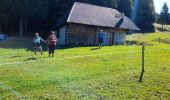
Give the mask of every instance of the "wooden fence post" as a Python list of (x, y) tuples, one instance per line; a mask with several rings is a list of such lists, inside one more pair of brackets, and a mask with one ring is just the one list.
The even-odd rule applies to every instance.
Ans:
[(159, 44), (161, 41), (161, 37), (159, 37)]
[(142, 47), (142, 69), (140, 77), (139, 82), (142, 82), (142, 80), (144, 72), (144, 67), (145, 63), (144, 65), (145, 61), (144, 63), (145, 59), (144, 60), (145, 55), (145, 46), (143, 42)]

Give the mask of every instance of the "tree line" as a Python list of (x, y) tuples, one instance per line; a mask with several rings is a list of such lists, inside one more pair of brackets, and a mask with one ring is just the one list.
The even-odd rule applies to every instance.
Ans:
[(137, 10), (136, 15), (136, 20), (133, 21), (144, 31), (154, 31), (153, 23), (155, 22), (155, 10), (153, 0), (139, 0), (137, 8), (135, 8), (135, 0), (0, 0), (0, 32), (3, 32), (13, 34), (19, 34), (20, 36), (29, 34), (36, 32), (47, 33), (60, 17), (70, 9), (74, 3), (75, 2), (81, 2), (93, 4), (97, 5), (116, 9), (122, 13), (123, 13), (131, 19), (134, 11)]
[(170, 25), (170, 17), (169, 8), (166, 2), (165, 2), (162, 8), (160, 13), (158, 14), (156, 14), (156, 22), (160, 24), (162, 24), (162, 31), (163, 29), (163, 25)]

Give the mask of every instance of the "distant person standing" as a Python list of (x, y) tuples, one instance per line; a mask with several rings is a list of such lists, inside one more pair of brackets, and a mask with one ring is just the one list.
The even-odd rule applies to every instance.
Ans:
[(42, 54), (42, 50), (41, 41), (45, 42), (46, 41), (42, 39), (39, 35), (39, 33), (35, 33), (35, 35), (33, 39), (33, 40), (35, 51), (34, 51), (36, 56), (37, 52), (41, 52), (41, 56)]
[(105, 34), (104, 33), (101, 29), (100, 32), (98, 34), (98, 38), (99, 48), (102, 48), (103, 46), (103, 42)]
[(49, 56), (50, 58), (52, 53), (52, 57), (54, 57), (55, 47), (56, 47), (57, 39), (55, 35), (55, 32), (53, 31), (51, 31), (50, 36), (48, 38), (48, 44), (49, 52)]

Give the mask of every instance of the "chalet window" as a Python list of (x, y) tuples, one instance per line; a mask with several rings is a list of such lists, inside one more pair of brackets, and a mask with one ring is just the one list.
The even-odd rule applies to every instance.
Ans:
[(121, 14), (117, 14), (116, 13), (115, 18), (121, 18)]

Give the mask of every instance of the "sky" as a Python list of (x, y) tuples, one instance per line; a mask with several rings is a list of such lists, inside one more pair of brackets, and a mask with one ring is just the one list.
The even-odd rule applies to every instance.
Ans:
[(160, 13), (161, 10), (163, 6), (164, 2), (166, 2), (169, 8), (169, 13), (170, 11), (170, 0), (154, 0), (155, 8), (156, 12), (159, 13)]

